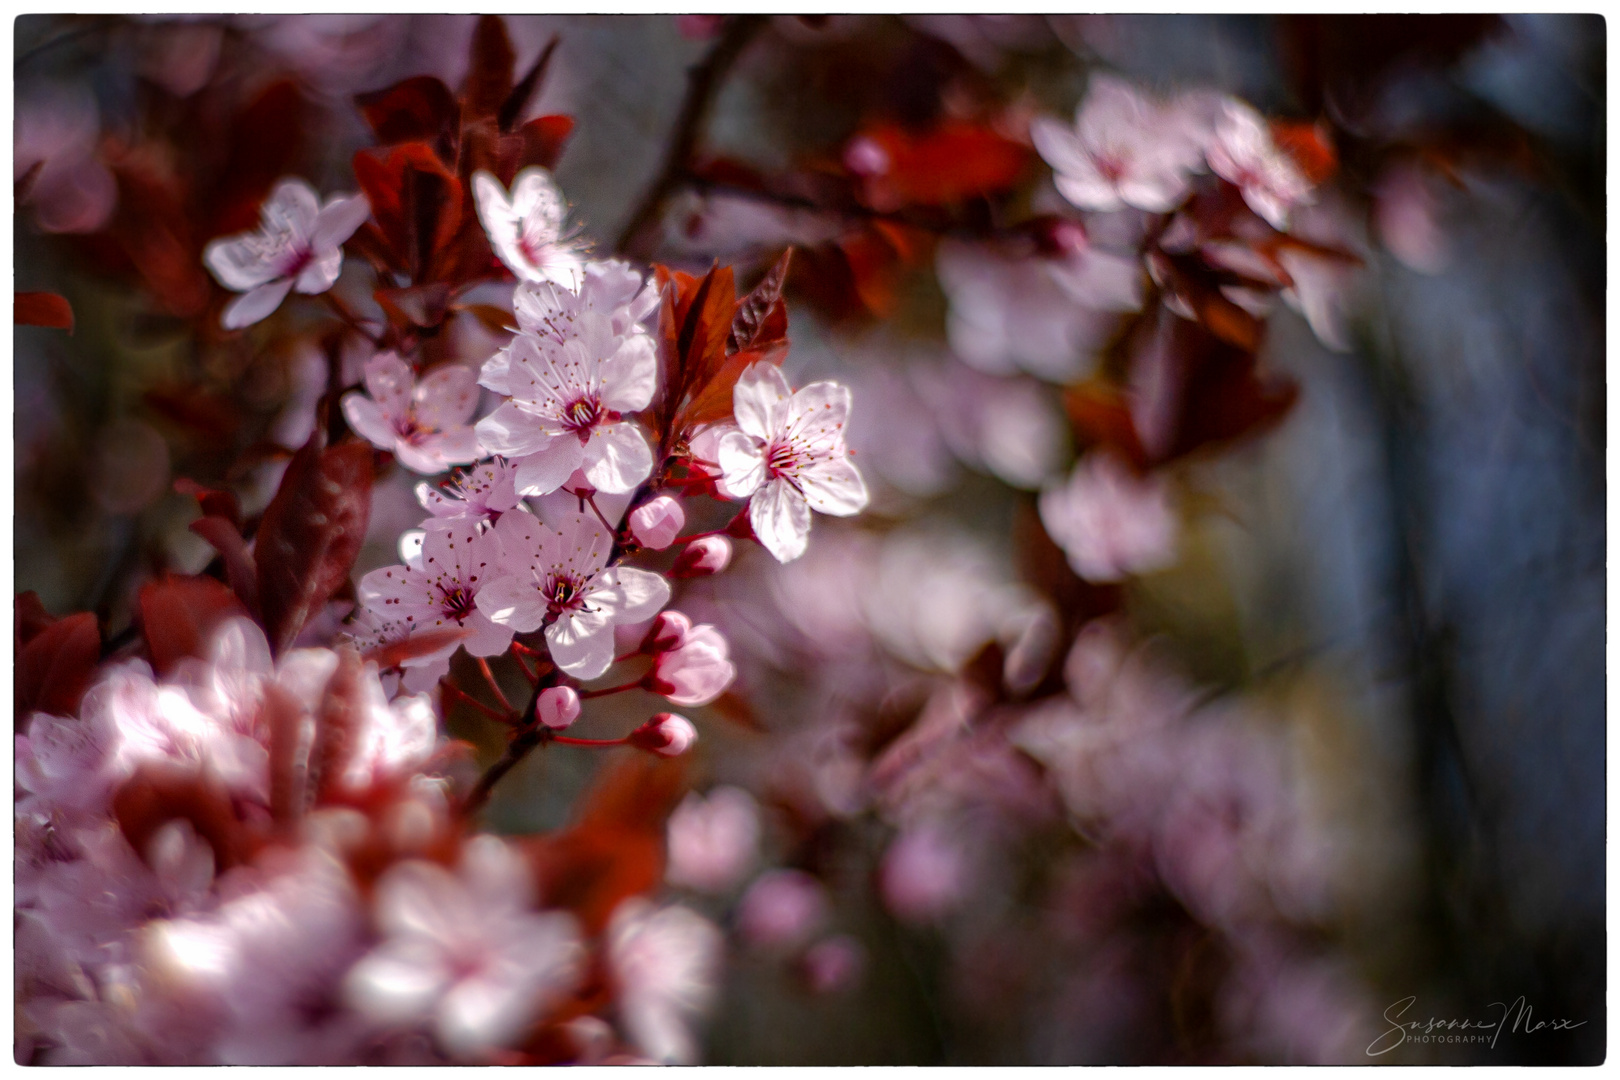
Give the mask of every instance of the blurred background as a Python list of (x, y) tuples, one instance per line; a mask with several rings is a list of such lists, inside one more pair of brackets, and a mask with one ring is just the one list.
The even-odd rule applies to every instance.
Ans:
[[(789, 381), (835, 378), (855, 390), (850, 440), (874, 501), (860, 519), (816, 518), (809, 555), (788, 566), (741, 546), (735, 572), (687, 585), (676, 606), (725, 631), (740, 671), (735, 704), (701, 710), (693, 795), (671, 819), (670, 888), (728, 930), (726, 985), (702, 1035), (709, 1064), (1347, 1062), (1596, 1064), (1604, 1047), (1605, 25), (1598, 16), (509, 17), (504, 18), (520, 70), (558, 41), (530, 114), (570, 114), (576, 123), (555, 175), (599, 253), (700, 271), (719, 258), (749, 284), (791, 244)], [(167, 570), (201, 573), (213, 552), (185, 527), (198, 510), (172, 481), (227, 482), (262, 510), (325, 385), (321, 344), (289, 314), (276, 334), (224, 335), (199, 252), (210, 238), (250, 227), (267, 184), (296, 173), (324, 192), (354, 190), (351, 157), (370, 140), (353, 98), (420, 74), (462, 85), (472, 16), (22, 17), (15, 22), (16, 289), (66, 296), (74, 330), (15, 329), (15, 582), (55, 613), (94, 610), (109, 638), (128, 628), (138, 585)], [(1024, 221), (1076, 221), (1092, 250), (1130, 251), (1133, 233), (1065, 204), (1027, 138), (1032, 116), (1070, 117), (1098, 72), (1160, 96), (1207, 89), (1237, 96), (1271, 118), (1313, 125), (1335, 161), (1293, 231), (1354, 256), (1326, 291), (1268, 308), (1253, 364), (1295, 393), (1258, 423), (1156, 463), (1177, 508), (1174, 560), (1113, 583), (1083, 582), (1047, 535), (1037, 493), (1061, 483), (1092, 442), (1074, 390), (1099, 377), (1124, 387), (1140, 430), (1153, 369), (1125, 340), (1144, 303), (1042, 309), (1015, 256), (983, 255), (986, 238)], [(561, 825), (596, 761), (537, 754), (498, 791), (489, 820), (514, 834)], [(1391, 1003), (1417, 996), (1405, 1019), (1495, 1018), (1500, 1001), (1582, 1025), (1465, 1044), (1413, 1040), (1369, 1059)], [(359, 574), (394, 560), (396, 536), (419, 521), (410, 475), (379, 480)], [(501, 340), (471, 318), (445, 326), (443, 348), (477, 362)], [(500, 736), (457, 712), (451, 730), (493, 756)], [(998, 153), (1013, 163), (993, 184), (967, 175)]]

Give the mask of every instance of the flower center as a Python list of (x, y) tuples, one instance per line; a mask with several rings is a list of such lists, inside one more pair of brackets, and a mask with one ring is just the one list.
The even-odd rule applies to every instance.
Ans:
[(541, 591), (547, 600), (547, 615), (553, 618), (566, 612), (583, 608), (584, 583), (569, 575), (560, 575), (550, 579), (547, 587)]
[(463, 586), (458, 586), (443, 593), (441, 604), (444, 614), (460, 623), (473, 612), (475, 607), (474, 596)]
[(570, 430), (584, 438), (604, 418), (604, 409), (595, 394), (589, 394), (572, 402), (563, 408), (563, 422)]
[(314, 260), (315, 254), (313, 248), (305, 243), (293, 248), (289, 254), (283, 268), (281, 276), (286, 277), (296, 277)]

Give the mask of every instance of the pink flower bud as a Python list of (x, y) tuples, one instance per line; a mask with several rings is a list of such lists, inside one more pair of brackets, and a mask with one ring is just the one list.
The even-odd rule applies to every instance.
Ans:
[(685, 515), (680, 503), (670, 496), (658, 496), (630, 513), (630, 529), (637, 542), (648, 549), (661, 550), (669, 546), (679, 534), (685, 523)]
[(536, 706), (536, 715), (545, 726), (559, 730), (569, 727), (581, 714), (581, 700), (576, 690), (566, 686), (558, 686), (545, 689), (540, 693)]
[(676, 560), (669, 576), (677, 578), (685, 578), (705, 576), (721, 572), (729, 563), (732, 553), (732, 542), (724, 536), (708, 536), (689, 542)]
[(892, 162), (888, 153), (878, 142), (866, 136), (858, 136), (847, 145), (843, 157), (843, 162), (848, 171), (858, 176), (873, 176), (885, 174), (891, 169)]
[(652, 717), (628, 737), (627, 741), (630, 745), (667, 757), (675, 757), (685, 752), (697, 740), (697, 731), (689, 720), (679, 714), (659, 713)]
[(723, 635), (712, 625), (704, 624), (692, 628), (676, 646), (657, 654), (655, 666), (647, 681), (649, 687), (678, 705), (689, 706), (706, 705), (718, 698), (735, 678), (736, 669), (729, 659), (728, 645)]
[(691, 619), (679, 611), (665, 610), (657, 616), (643, 646), (643, 650), (656, 653), (675, 649), (685, 642), (692, 629)]
[(821, 885), (814, 877), (800, 870), (782, 869), (764, 873), (751, 885), (739, 903), (738, 926), (742, 935), (750, 944), (761, 947), (792, 947), (807, 938), (825, 918), (827, 905)]

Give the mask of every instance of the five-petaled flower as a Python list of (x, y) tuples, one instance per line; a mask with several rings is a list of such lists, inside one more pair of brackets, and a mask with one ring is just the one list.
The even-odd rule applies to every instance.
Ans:
[(220, 321), (226, 329), (237, 329), (256, 323), (274, 312), (291, 289), (307, 295), (329, 291), (341, 271), (342, 245), (370, 215), (369, 201), (363, 195), (333, 196), (321, 205), (313, 188), (298, 177), (281, 180), (262, 207), (260, 230), (213, 240), (204, 251), (204, 262), (224, 287), (243, 293), (225, 308)]
[(847, 388), (831, 382), (815, 382), (793, 392), (779, 370), (769, 363), (756, 363), (742, 374), (734, 388), (734, 411), (738, 429), (720, 438), (718, 455), (725, 487), (739, 498), (752, 496), (749, 511), (752, 530), (769, 552), (782, 563), (794, 560), (806, 551), (811, 510), (838, 516), (853, 516), (866, 506), (869, 497), (863, 480), (848, 456), (845, 433), (851, 398)]
[(468, 423), (477, 406), (479, 394), (473, 372), (461, 364), (445, 364), (433, 370), (418, 384), (410, 366), (390, 351), (375, 355), (365, 366), (365, 384), (371, 398), (354, 391), (343, 398), (344, 415), (352, 428), (374, 445), (393, 452), (405, 466), (421, 474), (444, 472), (450, 465), (470, 463), (482, 456), (476, 434)]
[(654, 616), (670, 597), (670, 585), (658, 574), (628, 566), (606, 566), (613, 539), (609, 530), (592, 515), (570, 515), (554, 530), (529, 514), (517, 511), (503, 514), (492, 531), (501, 547), (501, 573), (478, 592), (476, 604), (489, 618), (517, 632), (530, 632), (543, 626), (552, 660), (565, 672), (579, 679), (593, 679), (605, 672), (614, 657), (614, 624), (642, 622)]
[(357, 590), (361, 605), (385, 619), (405, 622), (412, 633), (462, 628), (467, 636), (452, 641), (432, 656), (451, 656), (458, 644), (464, 644), (470, 654), (482, 657), (500, 655), (509, 647), (513, 629), (494, 622), (475, 603), (476, 597), (497, 574), (499, 546), (489, 532), (480, 532), (475, 521), (431, 519), (427, 524), (419, 554), (408, 564), (383, 567), (364, 575)]
[(567, 208), (562, 193), (546, 170), (532, 166), (516, 175), (509, 197), (495, 176), (482, 170), (473, 174), (472, 183), (478, 215), (496, 255), (520, 280), (533, 282), (552, 281), (578, 290), (582, 273), (581, 248), (564, 231)]
[(1030, 133), (1036, 149), (1054, 170), (1054, 182), (1059, 192), (1079, 209), (1110, 211), (1129, 206), (1153, 212), (1172, 210), (1187, 189), (1189, 174), (1202, 168), (1201, 148), (1177, 113), (1143, 96), (1124, 80), (1100, 75), (1093, 79), (1072, 126), (1044, 117), (1032, 121)]

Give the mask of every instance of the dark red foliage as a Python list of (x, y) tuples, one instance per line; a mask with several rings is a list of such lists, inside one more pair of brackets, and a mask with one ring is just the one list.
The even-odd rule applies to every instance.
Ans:
[(14, 321), (17, 325), (40, 326), (68, 330), (71, 334), (74, 324), (74, 316), (70, 303), (60, 295), (47, 292), (19, 292), (15, 292)]
[(184, 476), (174, 480), (173, 488), (176, 493), (195, 497), (205, 515), (222, 517), (239, 530), (243, 524), (239, 498), (233, 490), (204, 485)]
[(864, 201), (875, 209), (890, 211), (909, 206), (940, 207), (1009, 190), (1019, 182), (1032, 157), (1030, 149), (983, 126), (948, 120), (919, 135), (894, 125), (882, 125), (868, 129), (856, 137), (874, 160), (874, 167), (860, 170)]
[(358, 442), (323, 447), (324, 433), (319, 430), (291, 460), (278, 489), (264, 513), (256, 539), (257, 584), (264, 625), (272, 648), (278, 654), (288, 648), (310, 617), (316, 613), (345, 581), (364, 540), (369, 515), (373, 465), (371, 448)]
[(254, 558), (235, 523), (223, 516), (209, 514), (191, 523), (190, 530), (208, 542), (222, 556), (229, 586), (249, 612), (257, 618), (259, 614), (257, 576)]
[(73, 716), (93, 677), (99, 658), (101, 639), (95, 614), (84, 612), (55, 620), (31, 633), (24, 644), (21, 624), (38, 618), (35, 612), (24, 613), (25, 606), (37, 606), (37, 598), (29, 605), (25, 598), (34, 596), (29, 593), (18, 598), (19, 648), (15, 671), (15, 722), (19, 729), (33, 712), (40, 711), (60, 716)]
[(162, 826), (175, 819), (189, 822), (197, 833), (212, 848), (217, 872), (248, 862), (259, 841), (237, 818), (230, 794), (220, 779), (205, 767), (168, 761), (142, 763), (114, 795), (112, 806), (114, 816), (131, 847), (145, 859), (149, 841)]
[(224, 619), (233, 615), (246, 615), (247, 611), (228, 587), (212, 578), (166, 574), (161, 580), (143, 585), (139, 594), (141, 624), (154, 669), (160, 676), (166, 674), (179, 659), (187, 656), (202, 657), (214, 628)]

